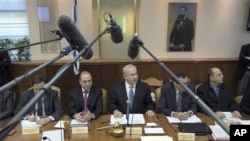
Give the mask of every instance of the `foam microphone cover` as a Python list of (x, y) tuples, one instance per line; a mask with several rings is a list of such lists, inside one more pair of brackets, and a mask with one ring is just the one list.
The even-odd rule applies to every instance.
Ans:
[(123, 37), (122, 30), (119, 25), (115, 25), (117, 26), (112, 27), (110, 32), (111, 40), (115, 43), (121, 43), (123, 41)]
[(136, 58), (138, 56), (139, 50), (139, 45), (137, 44), (137, 40), (136, 42), (134, 39), (130, 41), (128, 51), (128, 56), (132, 59)]
[[(58, 25), (64, 36), (70, 45), (74, 47), (77, 47), (77, 49), (79, 52), (83, 49), (88, 45), (87, 41), (85, 39), (77, 28), (72, 20), (68, 16), (64, 15), (61, 15), (58, 21)], [(89, 49), (88, 53), (86, 53), (82, 54), (82, 57), (86, 59), (88, 59), (92, 58), (93, 54), (93, 53), (92, 49)]]

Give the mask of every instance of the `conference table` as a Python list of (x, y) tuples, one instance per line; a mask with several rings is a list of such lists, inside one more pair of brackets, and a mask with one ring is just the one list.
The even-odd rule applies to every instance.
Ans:
[[(146, 136), (143, 131), (142, 135), (126, 135), (118, 138), (113, 136), (109, 133), (106, 131), (111, 129), (109, 129), (97, 130), (97, 128), (108, 126), (105, 123), (110, 120), (110, 115), (101, 115), (100, 117), (96, 119), (91, 121), (91, 125), (89, 130), (88, 133), (75, 134), (71, 134), (69, 139), (65, 139), (65, 141), (119, 141), (141, 141), (140, 137), (142, 136)], [(5, 141), (16, 141), (14, 140), (23, 141), (40, 141), (41, 139), (41, 133), (44, 131), (53, 130), (58, 129), (54, 127), (55, 125), (58, 121), (54, 121), (41, 127), (40, 128), (40, 134), (26, 135), (22, 135), (22, 129), (20, 123), (14, 128), (15, 132), (11, 135), (7, 135), (4, 140)], [(177, 141), (178, 139), (178, 134), (179, 130), (178, 129), (177, 124), (170, 124), (164, 115), (159, 114), (155, 115), (157, 116), (151, 117), (144, 116), (146, 123), (151, 122), (152, 122), (156, 123), (159, 127), (163, 127), (165, 134), (163, 135), (167, 135), (173, 138), (173, 141)], [(209, 125), (214, 125), (215, 123), (213, 119), (209, 116), (203, 113), (197, 113), (197, 115), (201, 120)], [(211, 140), (211, 136), (209, 135), (196, 135), (195, 138), (196, 141), (207, 141)], [(7, 120), (0, 121), (0, 127), (2, 127), (11, 119), (5, 119)], [(70, 120), (69, 116), (65, 115), (60, 119), (63, 120)], [(248, 119), (250, 119), (248, 115), (243, 115)], [(134, 125), (143, 127), (145, 125)]]

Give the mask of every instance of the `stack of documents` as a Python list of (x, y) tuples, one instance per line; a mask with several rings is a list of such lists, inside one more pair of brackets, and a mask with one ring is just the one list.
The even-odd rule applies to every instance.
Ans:
[(166, 117), (169, 123), (200, 123), (201, 121), (202, 120), (195, 115), (190, 116), (187, 120), (181, 120), (177, 118), (173, 117), (167, 116)]
[(212, 131), (212, 136), (214, 140), (228, 140), (229, 141), (230, 139), (229, 135), (222, 129), (223, 128), (217, 125), (215, 125), (211, 126), (213, 125), (209, 126)]
[[(133, 125), (136, 124), (145, 124), (145, 120), (143, 114), (129, 114), (129, 124)], [(119, 122), (119, 124), (127, 124), (127, 122), (126, 115), (122, 115), (124, 116), (120, 118), (115, 118), (114, 115), (111, 115), (111, 124), (115, 124), (115, 123)]]

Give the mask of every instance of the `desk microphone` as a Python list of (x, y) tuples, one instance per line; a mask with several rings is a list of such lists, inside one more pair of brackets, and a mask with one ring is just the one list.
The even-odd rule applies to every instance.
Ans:
[(128, 100), (126, 101), (127, 107), (126, 115), (127, 123), (127, 127), (129, 124), (129, 116), (130, 104), (130, 100)]
[(41, 140), (45, 140), (52, 141), (51, 139), (46, 136), (45, 136), (41, 138), (43, 139)]

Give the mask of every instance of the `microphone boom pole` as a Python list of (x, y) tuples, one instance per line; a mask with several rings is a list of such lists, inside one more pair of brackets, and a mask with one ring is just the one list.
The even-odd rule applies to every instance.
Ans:
[(200, 98), (195, 94), (186, 86), (182, 83), (172, 71), (162, 62), (158, 59), (144, 46), (142, 41), (138, 39), (137, 44), (138, 45), (144, 49), (160, 66), (164, 69), (164, 71), (172, 77), (173, 77), (175, 81), (179, 83), (191, 96), (196, 100), (199, 105), (200, 106), (205, 110), (207, 114), (209, 114), (227, 133), (228, 134), (230, 134), (230, 131), (228, 126), (217, 116), (216, 115)]

